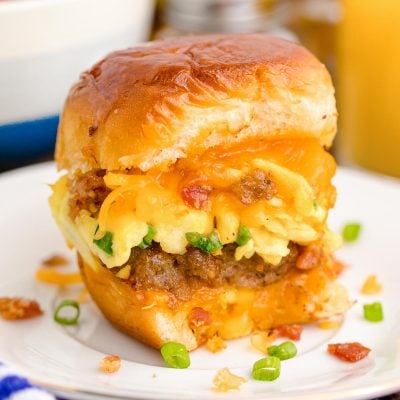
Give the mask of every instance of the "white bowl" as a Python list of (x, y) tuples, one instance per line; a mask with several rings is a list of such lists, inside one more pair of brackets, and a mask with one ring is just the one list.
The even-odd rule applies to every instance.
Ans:
[[(58, 116), (69, 88), (78, 78), (80, 73), (111, 51), (129, 46), (147, 39), (151, 26), (154, 8), (154, 0), (13, 0), (0, 3), (0, 160), (38, 155), (53, 147)], [(30, 148), (23, 148), (27, 141), (31, 142)], [(38, 131), (43, 136), (37, 140)]]

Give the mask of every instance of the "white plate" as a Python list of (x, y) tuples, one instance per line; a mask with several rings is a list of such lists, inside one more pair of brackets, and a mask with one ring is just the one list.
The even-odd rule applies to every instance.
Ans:
[[(50, 191), (46, 184), (55, 181), (56, 175), (53, 164), (48, 163), (0, 175), (0, 296), (23, 296), (37, 299), (45, 311), (45, 316), (32, 320), (13, 322), (0, 321), (0, 359), (17, 368), (35, 382), (71, 399), (219, 399), (228, 397), (255, 399), (364, 399), (400, 390), (400, 305), (398, 292), (400, 288), (400, 186), (398, 181), (380, 178), (349, 170), (340, 170), (336, 179), (339, 195), (331, 225), (338, 230), (348, 220), (361, 221), (363, 229), (361, 237), (355, 244), (347, 245), (340, 251), (340, 257), (351, 265), (341, 278), (357, 302), (347, 315), (341, 329), (326, 331), (311, 325), (306, 327), (298, 346), (300, 355), (283, 363), (281, 377), (274, 382), (257, 382), (250, 379), (251, 365), (263, 355), (250, 347), (248, 338), (230, 342), (227, 349), (217, 354), (201, 349), (191, 353), (192, 366), (186, 370), (177, 370), (164, 367), (159, 353), (127, 337), (112, 328), (90, 301), (83, 305), (79, 326), (66, 329), (53, 322), (52, 314), (54, 306), (61, 297), (74, 297), (81, 289), (80, 284), (61, 293), (56, 287), (35, 281), (33, 275), (41, 260), (55, 252), (69, 254), (62, 239), (50, 216), (47, 200)], [(368, 358), (354, 364), (344, 363), (326, 353), (326, 343), (359, 341), (373, 350)], [(235, 373), (248, 379), (239, 392), (217, 394), (211, 390), (213, 376), (221, 367), (228, 367)], [(362, 316), (362, 303), (380, 300), (384, 305), (385, 319), (383, 323), (367, 323)], [(98, 371), (99, 362), (104, 354), (119, 354), (123, 360), (121, 370), (113, 375), (104, 375)], [(360, 295), (359, 288), (367, 276), (375, 272), (385, 288), (380, 295), (369, 297)]]

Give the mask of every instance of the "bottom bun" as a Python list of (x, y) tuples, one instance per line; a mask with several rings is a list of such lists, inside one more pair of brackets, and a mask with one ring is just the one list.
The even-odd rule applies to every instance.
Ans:
[(315, 268), (307, 271), (291, 270), (278, 281), (259, 289), (249, 289), (226, 286), (218, 288), (205, 287), (195, 290), (191, 299), (187, 301), (176, 299), (175, 296), (165, 291), (149, 289), (145, 290), (137, 290), (127, 281), (121, 280), (105, 267), (92, 268), (78, 256), (81, 272), (89, 293), (107, 319), (121, 331), (155, 348), (159, 348), (166, 342), (172, 341), (184, 344), (188, 350), (192, 350), (204, 343), (211, 337), (217, 334), (223, 339), (231, 339), (245, 336), (253, 331), (266, 330), (280, 325), (311, 322), (345, 312), (350, 306), (346, 290), (335, 280), (337, 274), (330, 268)]

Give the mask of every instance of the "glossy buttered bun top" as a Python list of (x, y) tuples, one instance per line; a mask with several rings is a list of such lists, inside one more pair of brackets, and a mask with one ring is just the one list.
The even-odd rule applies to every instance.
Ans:
[(158, 41), (112, 53), (83, 74), (72, 88), (66, 101), (59, 128), (56, 151), (59, 168), (87, 170), (93, 168), (112, 170), (138, 168), (144, 171), (154, 168), (164, 169), (182, 158), (190, 158), (216, 146), (228, 146), (238, 143), (244, 146), (255, 139), (314, 137), (324, 146), (330, 146), (336, 131), (336, 112), (333, 88), (329, 74), (323, 65), (303, 47), (285, 40), (261, 34), (191, 36)]

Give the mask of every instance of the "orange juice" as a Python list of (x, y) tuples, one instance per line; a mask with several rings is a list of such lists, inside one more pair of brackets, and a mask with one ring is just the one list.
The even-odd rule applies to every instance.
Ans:
[(343, 0), (343, 18), (338, 31), (338, 103), (340, 115), (339, 132), (339, 154), (367, 168), (383, 173), (400, 177), (400, 0)]

